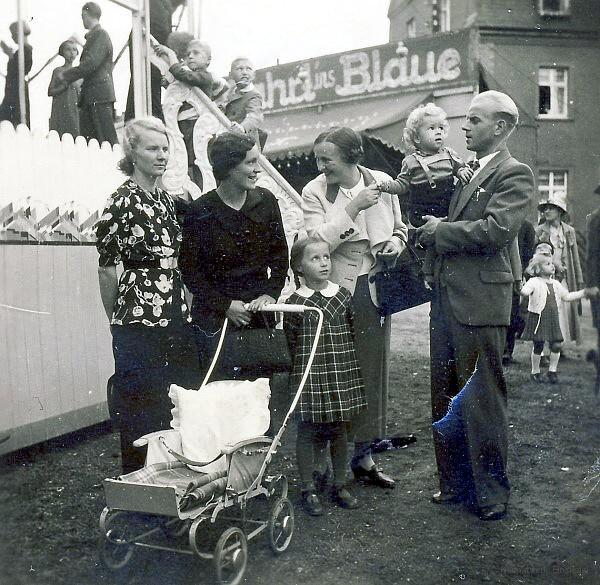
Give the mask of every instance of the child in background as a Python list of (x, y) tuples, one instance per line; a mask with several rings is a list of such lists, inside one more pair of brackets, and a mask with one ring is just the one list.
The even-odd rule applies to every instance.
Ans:
[(60, 44), (57, 54), (64, 58), (64, 64), (53, 71), (47, 94), (53, 98), (49, 123), (49, 130), (55, 130), (61, 137), (64, 133), (68, 133), (75, 138), (79, 135), (79, 112), (78, 103), (82, 79), (72, 82), (59, 81), (59, 74), (68, 69), (72, 68), (73, 63), (79, 52), (76, 41), (69, 39)]
[[(395, 180), (378, 183), (379, 191), (400, 195), (407, 204), (408, 217), (412, 226), (416, 228), (422, 226), (425, 222), (424, 216), (428, 215), (440, 218), (447, 218), (450, 201), (456, 184), (456, 177), (466, 184), (473, 175), (473, 169), (464, 163), (455, 151), (444, 145), (448, 132), (447, 113), (432, 102), (414, 109), (408, 117), (404, 131), (404, 142), (412, 153), (406, 155), (402, 163), (401, 171)], [(432, 249), (426, 252), (423, 268), (426, 280), (431, 283), (433, 279), (433, 264), (435, 253)]]
[[(535, 248), (534, 254), (539, 254), (554, 258), (554, 246), (550, 243), (543, 242), (537, 244)], [(554, 260), (555, 270), (554, 278), (561, 283), (566, 276), (566, 269), (563, 265), (559, 263)]]
[(540, 371), (540, 362), (543, 349), (546, 342), (550, 345), (550, 359), (548, 375), (548, 381), (553, 384), (558, 383), (557, 369), (563, 340), (563, 336), (560, 328), (558, 307), (561, 302), (570, 302), (584, 297), (588, 298), (597, 296), (599, 288), (592, 288), (569, 292), (561, 283), (554, 279), (555, 271), (555, 265), (551, 256), (539, 253), (534, 255), (525, 272), (532, 277), (522, 286), (521, 295), (529, 298), (527, 323), (521, 339), (533, 341), (533, 347), (531, 357), (532, 368), (531, 379), (538, 383), (543, 382)]
[[(290, 261), (298, 288), (285, 302), (320, 308), (324, 314), (324, 323), (313, 364), (297, 407), (298, 416), (297, 459), (301, 483), (303, 508), (309, 515), (318, 516), (324, 512), (316, 489), (323, 491), (325, 480), (325, 449), (329, 441), (333, 472), (332, 500), (344, 509), (357, 508), (358, 502), (345, 486), (348, 455), (347, 450), (347, 425), (357, 413), (367, 406), (363, 382), (354, 347), (353, 318), (350, 292), (329, 281), (331, 266), (329, 244), (315, 238), (306, 237), (293, 244)], [(293, 361), (290, 383), (293, 391), (297, 389), (309, 358), (317, 323), (317, 315), (313, 312), (301, 313), (284, 313), (284, 326)]]
[[(198, 39), (192, 39), (187, 45), (185, 62), (180, 62), (176, 53), (168, 47), (161, 45), (154, 45), (154, 51), (169, 64), (169, 71), (176, 80), (193, 87), (197, 87), (211, 99), (216, 99), (227, 90), (225, 81), (212, 75), (208, 70), (212, 58), (210, 45)], [(188, 175), (202, 190), (202, 178), (201, 173), (195, 163), (196, 156), (194, 151), (193, 138), (194, 126), (199, 116), (195, 107), (185, 101), (178, 113), (178, 126), (183, 135), (188, 159)]]
[(232, 85), (229, 90), (224, 96), (220, 106), (226, 115), (232, 123), (231, 130), (236, 132), (251, 134), (262, 151), (268, 134), (261, 129), (264, 120), (263, 111), (263, 100), (261, 95), (254, 87), (255, 72), (251, 61), (243, 56), (232, 61), (229, 75)]

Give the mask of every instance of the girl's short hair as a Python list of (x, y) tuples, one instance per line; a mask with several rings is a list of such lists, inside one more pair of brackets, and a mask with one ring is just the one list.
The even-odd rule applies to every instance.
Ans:
[(363, 144), (361, 136), (359, 133), (348, 127), (333, 127), (318, 135), (314, 142), (314, 146), (320, 143), (328, 142), (337, 146), (340, 151), (342, 160), (348, 164), (358, 164), (362, 159), (364, 155)]
[[(71, 39), (70, 39), (63, 41), (59, 46), (57, 53), (60, 56), (64, 58), (65, 57), (64, 53), (67, 48), (71, 45), (76, 45), (75, 41)], [(79, 52), (77, 48), (76, 46), (77, 52)]]
[(418, 146), (416, 143), (417, 133), (418, 129), (423, 125), (427, 117), (442, 117), (446, 135), (448, 131), (449, 125), (447, 119), (447, 114), (442, 108), (430, 102), (425, 105), (422, 105), (413, 110), (409, 115), (403, 133), (403, 138), (407, 147), (412, 150), (417, 150)]
[(208, 148), (208, 157), (211, 164), (214, 176), (217, 181), (221, 181), (227, 178), (230, 172), (245, 159), (246, 155), (256, 144), (255, 140), (251, 136), (232, 132), (224, 132), (209, 141)]
[(153, 117), (135, 118), (125, 125), (121, 144), (124, 156), (118, 163), (118, 168), (125, 174), (129, 176), (133, 175), (134, 170), (133, 157), (133, 152), (140, 140), (141, 133), (144, 131), (154, 131), (164, 134), (168, 139), (169, 135), (166, 127), (160, 119)]
[(525, 271), (528, 275), (533, 276), (537, 276), (540, 271), (540, 265), (543, 263), (548, 261), (549, 257), (547, 255), (536, 253), (531, 259)]
[(314, 236), (305, 236), (296, 240), (293, 244), (290, 253), (290, 266), (294, 274), (294, 278), (297, 286), (300, 286), (299, 276), (302, 276), (301, 268), (301, 264), (306, 247), (311, 244), (322, 243), (329, 245), (326, 241)]

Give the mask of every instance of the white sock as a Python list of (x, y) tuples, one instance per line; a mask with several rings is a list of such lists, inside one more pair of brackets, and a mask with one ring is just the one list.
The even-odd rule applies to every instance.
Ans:
[(550, 372), (557, 372), (557, 368), (560, 356), (560, 352), (551, 352), (550, 354), (549, 369)]
[(534, 374), (539, 374), (540, 372), (540, 368), (541, 354), (537, 354), (532, 351), (531, 356), (532, 369), (531, 373)]
[(356, 463), (359, 466), (363, 467), (367, 471), (371, 469), (375, 466), (375, 463), (370, 453), (368, 453), (360, 458)]

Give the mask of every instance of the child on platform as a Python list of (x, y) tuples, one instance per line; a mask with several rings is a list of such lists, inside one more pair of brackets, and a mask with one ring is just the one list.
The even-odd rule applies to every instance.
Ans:
[(539, 383), (543, 381), (540, 371), (540, 363), (544, 344), (548, 342), (550, 349), (550, 359), (548, 375), (548, 381), (553, 384), (558, 383), (557, 369), (563, 340), (563, 336), (560, 328), (558, 307), (561, 302), (570, 302), (584, 297), (588, 298), (597, 296), (599, 288), (589, 288), (570, 292), (559, 282), (554, 277), (556, 268), (551, 256), (539, 253), (534, 255), (525, 272), (532, 277), (522, 286), (521, 293), (522, 297), (529, 297), (527, 323), (521, 339), (533, 341), (531, 357), (532, 368), (531, 373), (531, 379), (535, 382)]
[(264, 120), (263, 111), (263, 99), (260, 93), (254, 88), (255, 71), (252, 63), (247, 57), (237, 57), (231, 64), (229, 77), (232, 84), (229, 90), (225, 95), (220, 106), (231, 122), (231, 130), (235, 132), (250, 134), (262, 150), (266, 141), (267, 134), (262, 128)]
[[(377, 185), (380, 191), (399, 195), (407, 206), (409, 220), (413, 227), (417, 228), (425, 224), (424, 216), (428, 215), (440, 218), (447, 218), (450, 201), (458, 178), (464, 184), (468, 183), (473, 174), (473, 169), (464, 163), (455, 151), (445, 145), (449, 127), (446, 111), (432, 103), (417, 107), (409, 114), (403, 134), (404, 141), (411, 154), (406, 155), (402, 163), (401, 171), (395, 180), (381, 182)], [(428, 282), (432, 282), (434, 251), (429, 249), (425, 255), (423, 271)]]
[[(193, 87), (197, 87), (210, 98), (214, 101), (228, 89), (224, 80), (212, 75), (208, 70), (212, 57), (210, 45), (198, 39), (192, 39), (187, 45), (185, 61), (181, 62), (173, 49), (162, 45), (154, 45), (154, 51), (169, 64), (169, 71), (176, 80)], [(178, 113), (178, 126), (183, 135), (188, 159), (188, 176), (202, 189), (202, 178), (201, 173), (195, 163), (196, 156), (194, 151), (193, 138), (194, 127), (199, 115), (195, 107), (185, 101)]]
[[(324, 491), (326, 480), (325, 468), (326, 448), (329, 441), (333, 472), (332, 500), (343, 508), (352, 509), (358, 507), (358, 501), (345, 487), (348, 455), (347, 450), (347, 424), (367, 405), (362, 377), (354, 350), (353, 315), (350, 292), (329, 281), (331, 266), (329, 244), (315, 238), (306, 237), (293, 244), (290, 261), (298, 288), (285, 302), (319, 308), (324, 312), (324, 322), (314, 361), (297, 407), (298, 418), (297, 459), (301, 483), (303, 508), (309, 515), (318, 516), (324, 512), (316, 490)], [(290, 381), (292, 392), (297, 390), (309, 357), (317, 325), (317, 316), (315, 312), (284, 313), (284, 326), (293, 362)]]

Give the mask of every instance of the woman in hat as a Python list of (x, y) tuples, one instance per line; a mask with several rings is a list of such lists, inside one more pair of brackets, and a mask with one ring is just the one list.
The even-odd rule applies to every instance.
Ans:
[[(576, 238), (575, 229), (567, 223), (567, 211), (564, 193), (556, 193), (538, 205), (542, 220), (536, 228), (536, 242), (541, 243), (551, 243), (554, 249), (553, 256), (555, 263), (560, 263), (566, 271), (566, 276), (562, 282), (570, 291), (575, 291), (583, 288), (583, 277)], [(575, 341), (579, 345), (582, 339), (579, 318), (581, 311), (581, 302), (563, 303), (559, 315), (559, 319), (564, 339)]]

